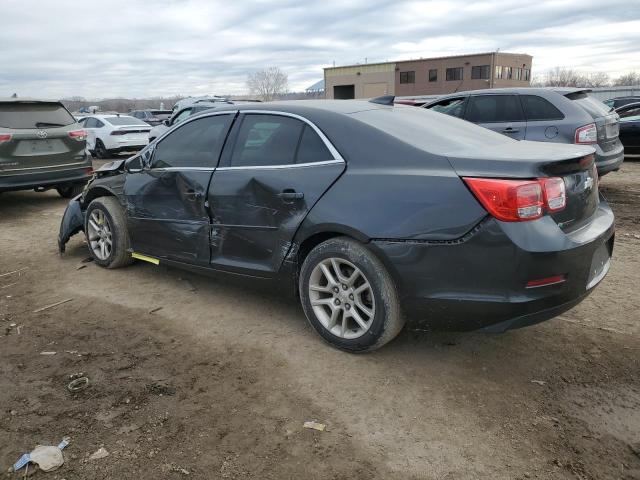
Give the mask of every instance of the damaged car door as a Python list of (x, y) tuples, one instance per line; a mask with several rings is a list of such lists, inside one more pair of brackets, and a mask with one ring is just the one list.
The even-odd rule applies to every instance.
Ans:
[(293, 237), (300, 224), (315, 203), (341, 174), (345, 167), (344, 160), (319, 129), (301, 116), (288, 113), (258, 111), (242, 111), (235, 123), (222, 156), (219, 168), (214, 173), (209, 193), (212, 222), (211, 247), (213, 268), (266, 277), (276, 274), (290, 248)]
[(208, 266), (210, 258), (209, 241), (210, 219), (207, 207), (207, 190), (211, 176), (217, 165), (224, 142), (236, 112), (230, 111), (189, 120), (141, 153), (142, 170), (127, 175), (124, 191), (126, 197), (128, 225), (132, 247), (135, 252), (187, 263)]

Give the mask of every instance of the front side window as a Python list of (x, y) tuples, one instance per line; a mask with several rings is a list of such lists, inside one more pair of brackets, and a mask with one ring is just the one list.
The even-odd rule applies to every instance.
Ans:
[(446, 80), (449, 81), (458, 81), (463, 79), (463, 68), (461, 67), (457, 67), (455, 68), (447, 68), (446, 71)]
[(453, 98), (441, 101), (429, 108), (432, 110), (452, 116), (460, 118), (462, 116), (465, 99), (464, 97), (460, 97), (456, 98)]
[(158, 143), (155, 149), (152, 168), (166, 168), (175, 167), (180, 168), (191, 167), (212, 168), (216, 167), (226, 134), (232, 119), (232, 115), (217, 115), (198, 119), (187, 123), (171, 132)]
[(406, 72), (400, 72), (400, 83), (403, 84), (411, 84), (415, 83), (415, 71), (408, 71)]
[(266, 114), (248, 114), (243, 119), (233, 151), (231, 161), (231, 166), (262, 166), (289, 165), (329, 160), (333, 159), (326, 146), (315, 131), (307, 124), (299, 120), (285, 116)]
[(564, 115), (555, 106), (545, 99), (536, 95), (522, 95), (520, 96), (524, 110), (526, 119), (531, 121), (546, 120), (560, 120), (564, 118)]
[(192, 108), (187, 108), (182, 111), (175, 117), (174, 118), (172, 124), (176, 124), (181, 122), (183, 121), (190, 116), (192, 112)]
[(437, 80), (437, 69), (430, 69), (428, 73), (428, 81), (431, 82), (436, 82)]
[(474, 79), (489, 79), (490, 71), (490, 65), (484, 65), (480, 66), (474, 66), (472, 67), (471, 78)]
[(515, 122), (524, 120), (522, 110), (517, 96), (513, 95), (479, 95), (470, 97), (465, 116), (466, 120), (476, 123)]

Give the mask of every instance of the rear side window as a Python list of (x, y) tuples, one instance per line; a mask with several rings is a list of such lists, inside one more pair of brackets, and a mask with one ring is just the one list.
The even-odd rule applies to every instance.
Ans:
[(441, 101), (430, 107), (429, 109), (452, 116), (460, 118), (462, 117), (465, 98), (461, 97), (459, 98), (453, 98)]
[(296, 150), (299, 143), (304, 125), (301, 121), (289, 117), (283, 116), (256, 114), (251, 114), (244, 117), (233, 152), (231, 162), (231, 166), (255, 166), (288, 165), (295, 163)]
[(296, 163), (311, 163), (332, 160), (333, 158), (326, 145), (310, 125), (305, 125), (299, 145), (297, 154)]
[(594, 119), (605, 116), (610, 113), (611, 107), (605, 105), (602, 101), (590, 96), (584, 92), (577, 92), (565, 95), (568, 98), (588, 113)]
[(473, 96), (469, 98), (469, 104), (466, 110), (465, 119), (475, 123), (488, 123), (524, 121), (522, 110), (517, 96), (513, 95), (480, 95), (478, 96)]
[(0, 127), (16, 129), (52, 128), (70, 125), (76, 122), (69, 112), (59, 103), (29, 102), (5, 102), (0, 104)]
[(194, 120), (183, 125), (170, 133), (159, 142), (155, 150), (152, 168), (166, 168), (175, 167), (180, 168), (191, 167), (212, 168), (216, 167), (221, 149), (232, 118), (232, 115), (218, 115)]
[(555, 106), (545, 99), (536, 95), (520, 95), (526, 119), (531, 121), (540, 120), (560, 120), (564, 118), (564, 115)]

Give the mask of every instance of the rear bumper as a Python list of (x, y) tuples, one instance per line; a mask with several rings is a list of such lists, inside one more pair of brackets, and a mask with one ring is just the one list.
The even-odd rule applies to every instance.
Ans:
[[(614, 217), (608, 206), (603, 200), (588, 227), (566, 235), (550, 217), (523, 223), (505, 223), (489, 218), (479, 225), (476, 230), (458, 241), (425, 243), (419, 242), (374, 241), (371, 246), (387, 265), (399, 286), (403, 310), (410, 322), (430, 329), (502, 331), (534, 324), (554, 317), (573, 307), (589, 295), (595, 285), (605, 276), (608, 265), (601, 261), (603, 251), (610, 258), (614, 240)], [(535, 288), (525, 288), (528, 281), (550, 277), (555, 275), (566, 275), (566, 280), (562, 283)]]
[(90, 161), (84, 165), (70, 169), (52, 169), (43, 171), (39, 169), (37, 173), (20, 173), (12, 175), (0, 175), (0, 191), (6, 191), (29, 190), (37, 188), (50, 188), (63, 185), (78, 183), (85, 183), (92, 177), (92, 166)]
[(617, 145), (613, 150), (605, 151), (598, 145), (594, 145), (596, 148), (595, 158), (598, 174), (601, 176), (612, 171), (616, 171), (620, 168), (624, 160), (625, 152), (622, 144), (618, 139)]

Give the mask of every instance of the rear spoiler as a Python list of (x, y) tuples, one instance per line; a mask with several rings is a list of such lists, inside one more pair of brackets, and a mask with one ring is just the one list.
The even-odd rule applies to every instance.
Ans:
[(393, 106), (394, 105), (395, 95), (384, 95), (386, 96), (382, 96), (374, 98), (369, 100), (370, 103)]

